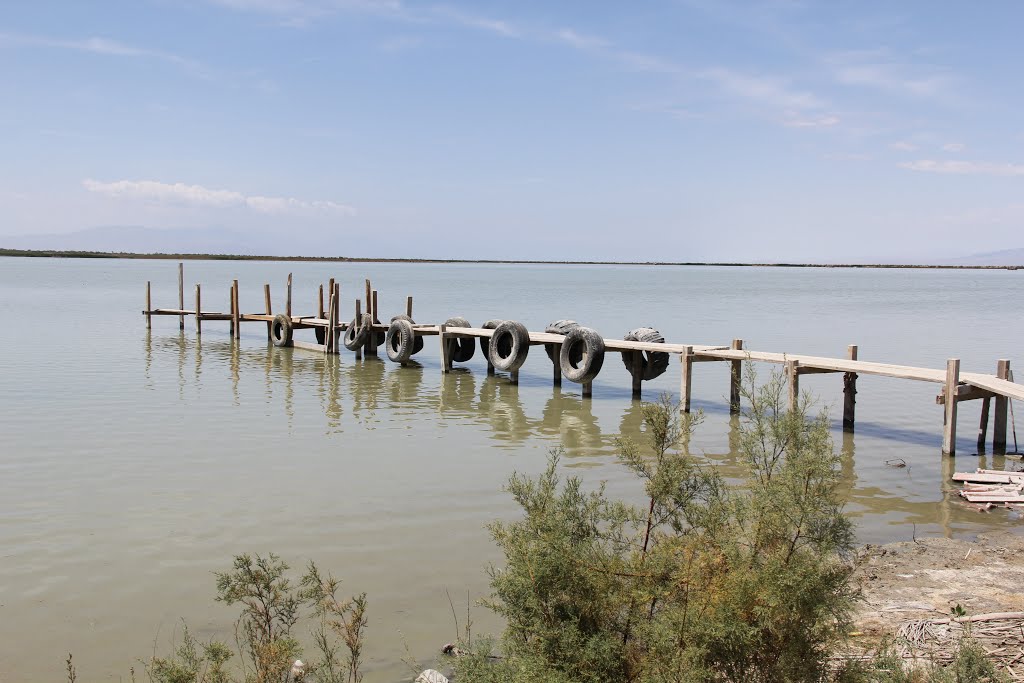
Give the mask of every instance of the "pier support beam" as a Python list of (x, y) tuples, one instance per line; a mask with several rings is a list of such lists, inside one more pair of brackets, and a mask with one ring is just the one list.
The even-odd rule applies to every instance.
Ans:
[[(371, 322), (376, 325), (379, 321), (378, 308), (378, 294), (377, 290), (371, 290), (371, 296), (370, 303), (368, 307), (368, 313), (370, 313)], [(374, 327), (371, 327), (367, 339), (367, 355), (376, 357), (378, 354), (377, 347), (378, 333)]]
[[(361, 302), (358, 298), (355, 301), (355, 316), (354, 320), (353, 325), (357, 327), (362, 324), (361, 306)], [(355, 352), (355, 359), (362, 359), (362, 347), (358, 347)]]
[(797, 409), (799, 401), (800, 390), (799, 389), (799, 361), (794, 359), (785, 361), (785, 373), (788, 383), (788, 398), (787, 409), (791, 412)]
[(631, 373), (632, 379), (632, 398), (638, 400), (642, 399), (642, 390), (644, 355), (642, 351), (632, 351), (632, 364), (633, 372)]
[(236, 340), (240, 339), (240, 319), (241, 321), (240, 307), (239, 286), (237, 278), (232, 283), (232, 313), (233, 317), (232, 324), (233, 335)]
[[(1008, 400), (1006, 396), (996, 395), (993, 429), (993, 452), (997, 454), (1004, 454), (1006, 450), (1007, 432), (1007, 422)], [(1002, 359), (997, 362), (997, 370), (996, 374), (997, 378), (1006, 380), (1009, 378), (1010, 360)]]
[[(552, 344), (553, 350), (552, 354), (553, 356), (552, 362), (553, 366), (553, 386), (558, 387), (562, 386), (562, 375), (560, 362), (561, 344)], [(488, 360), (489, 375), (493, 373), (493, 367)]]
[(442, 373), (446, 374), (450, 372), (452, 368), (452, 363), (446, 337), (446, 326), (442, 324), (438, 329), (439, 330), (438, 335), (439, 341)]
[[(730, 414), (738, 414), (740, 410), (742, 375), (742, 361), (736, 360), (730, 362), (731, 371), (730, 382)], [(731, 346), (731, 350), (743, 350), (743, 339), (733, 339)]]
[(991, 397), (984, 397), (982, 405), (978, 432), (977, 449), (979, 454), (985, 452), (987, 437), (987, 433), (990, 410)]
[(147, 329), (151, 329), (152, 314), (151, 297), (151, 282), (147, 280), (146, 284), (145, 307), (146, 323)]
[[(265, 314), (269, 316), (273, 315), (272, 310), (272, 303), (269, 283), (265, 283), (264, 287), (265, 309)], [(268, 320), (266, 324), (267, 328), (267, 337), (268, 341), (272, 339), (272, 327), (273, 323)]]
[(593, 390), (593, 382), (590, 382), (582, 384), (582, 398), (592, 398)]
[(693, 368), (694, 355), (692, 346), (684, 346), (681, 356), (680, 401), (680, 410), (684, 413), (689, 413), (691, 408), (692, 370)]
[(413, 296), (407, 296), (406, 303), (406, 310), (405, 315), (412, 319), (413, 303)]
[(292, 279), (293, 281), (292, 273), (289, 273), (287, 278), (286, 293), (286, 302), (285, 313), (290, 319), (292, 315)]
[[(855, 430), (855, 410), (857, 387), (857, 373), (848, 372), (843, 375), (844, 384), (843, 432), (852, 432)], [(856, 361), (858, 354), (858, 345), (849, 345), (847, 352), (847, 359)]]
[[(184, 288), (183, 267), (183, 263), (179, 262), (178, 267), (178, 294), (179, 310), (184, 310)], [(179, 330), (184, 330), (184, 314), (179, 314)]]
[(942, 451), (944, 455), (955, 455), (957, 408), (958, 403), (955, 399), (959, 382), (960, 360), (955, 358), (947, 360), (947, 370), (945, 387), (944, 418), (944, 425)]
[(201, 335), (201, 322), (202, 318), (201, 305), (201, 286), (198, 282), (195, 287), (195, 308), (196, 330), (197, 336)]

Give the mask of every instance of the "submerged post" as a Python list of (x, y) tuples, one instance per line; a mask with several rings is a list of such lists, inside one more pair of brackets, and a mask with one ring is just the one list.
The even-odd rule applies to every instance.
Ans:
[[(740, 411), (741, 393), (742, 373), (742, 360), (733, 360), (730, 364), (731, 368), (730, 385), (730, 414), (738, 414)], [(743, 349), (743, 339), (733, 339), (730, 349), (739, 351)]]
[[(560, 387), (562, 384), (562, 376), (560, 360), (561, 344), (552, 344), (553, 350), (552, 354), (553, 372), (553, 386)], [(493, 366), (491, 366), (489, 358), (487, 358), (489, 374), (493, 374)]]
[(317, 317), (321, 319), (325, 317), (324, 300), (324, 285), (320, 283), (318, 292)]
[[(357, 298), (355, 301), (355, 318), (352, 324), (355, 329), (353, 331), (353, 336), (358, 329), (362, 324), (361, 305), (361, 301)], [(355, 359), (362, 359), (362, 347), (358, 347), (355, 351)]]
[(582, 385), (582, 398), (592, 398), (593, 390), (593, 382), (588, 382), (583, 384)]
[(367, 349), (368, 355), (377, 356), (378, 340), (378, 333), (373, 325), (377, 324), (379, 318), (377, 306), (377, 290), (371, 290), (371, 306), (372, 310), (367, 310), (370, 314), (371, 325), (367, 339)]
[[(1008, 400), (1006, 396), (1002, 395), (997, 395), (995, 401), (995, 409), (993, 427), (993, 452), (999, 454), (1004, 454), (1006, 449), (1007, 429), (1007, 418)], [(1009, 378), (1010, 360), (1002, 359), (997, 362), (997, 370), (996, 374), (997, 378), (1006, 380)]]
[(684, 413), (689, 413), (691, 409), (691, 397), (692, 379), (693, 357), (694, 355), (692, 346), (684, 346), (680, 357), (681, 359), (680, 400), (680, 410)]
[(145, 310), (147, 329), (151, 329), (152, 314), (151, 299), (151, 281), (146, 281)]
[[(846, 372), (843, 377), (844, 381), (844, 395), (843, 428), (843, 432), (854, 432), (855, 428), (855, 410), (857, 387), (856, 389), (858, 374), (853, 372)], [(858, 354), (858, 345), (849, 345), (847, 352), (847, 359), (856, 361)]]
[(944, 427), (942, 449), (943, 454), (953, 456), (955, 453), (957, 407), (957, 389), (959, 381), (960, 360), (955, 358), (947, 360), (947, 371), (945, 387), (944, 416)]
[[(178, 267), (178, 291), (179, 295), (178, 299), (179, 305), (178, 304), (179, 311), (184, 311), (184, 290), (183, 267), (183, 263), (179, 262)], [(184, 313), (179, 313), (179, 330), (184, 330)]]
[(201, 334), (201, 321), (202, 317), (201, 306), (201, 285), (197, 283), (195, 287), (195, 308), (196, 330), (197, 336)]
[(785, 372), (788, 382), (788, 400), (787, 409), (791, 412), (797, 409), (799, 402), (799, 360), (792, 359), (785, 362)]

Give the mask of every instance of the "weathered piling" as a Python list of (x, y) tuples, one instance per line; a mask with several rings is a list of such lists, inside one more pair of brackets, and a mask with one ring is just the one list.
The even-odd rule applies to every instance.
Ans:
[[(730, 398), (729, 402), (730, 414), (738, 414), (740, 411), (740, 406), (742, 379), (742, 361), (738, 360), (730, 361)], [(743, 339), (733, 339), (730, 349), (739, 351), (743, 349)]]
[(947, 361), (945, 389), (944, 422), (942, 453), (950, 456), (955, 455), (957, 404), (956, 398), (959, 384), (960, 359), (954, 358)]
[[(182, 312), (184, 309), (184, 286), (183, 263), (178, 263), (178, 307)], [(184, 314), (183, 312), (179, 314), (179, 330), (184, 330)]]
[[(1007, 432), (1008, 402), (1006, 396), (996, 396), (993, 426), (993, 451), (998, 454), (1006, 453)], [(1000, 359), (997, 363), (996, 378), (1005, 380), (1009, 378), (1010, 365), (1010, 361), (1006, 359)]]
[[(857, 389), (857, 373), (853, 372), (845, 372), (843, 376), (844, 380), (844, 389), (843, 430), (846, 432), (854, 432), (855, 428), (855, 409)], [(847, 351), (847, 359), (853, 361), (857, 361), (858, 351), (858, 345), (849, 345)]]

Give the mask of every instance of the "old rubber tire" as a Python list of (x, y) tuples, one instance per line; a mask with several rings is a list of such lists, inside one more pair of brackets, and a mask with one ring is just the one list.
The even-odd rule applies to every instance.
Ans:
[[(545, 328), (545, 333), (565, 335), (572, 329), (580, 326), (575, 320), (559, 320), (551, 323)], [(554, 363), (559, 362), (556, 356), (556, 344), (548, 343), (544, 345), (545, 351), (549, 359)]]
[[(424, 340), (422, 336), (416, 334), (412, 352), (412, 355), (414, 355), (422, 350), (424, 346)], [(393, 316), (390, 320), (391, 324), (397, 320), (407, 320), (410, 324), (415, 325), (415, 321), (410, 316), (403, 314)]]
[(327, 334), (327, 327), (317, 326), (313, 328), (315, 336), (317, 343), (322, 345), (326, 344)]
[(582, 384), (590, 383), (599, 373), (603, 365), (605, 353), (605, 346), (603, 338), (594, 330), (584, 327), (576, 327), (568, 332), (562, 345), (559, 359), (562, 375), (571, 381)]
[(283, 347), (290, 346), (292, 342), (293, 330), (293, 326), (290, 318), (283, 314), (279, 314), (274, 317), (271, 326), (271, 336), (273, 344), (278, 347)]
[[(665, 352), (644, 351), (640, 354), (640, 368), (634, 368), (634, 360), (637, 356), (636, 352), (625, 351), (621, 354), (624, 365), (631, 375), (636, 376), (638, 372), (641, 379), (646, 380), (654, 379), (665, 373), (669, 364), (669, 354)], [(627, 341), (636, 341), (652, 343), (665, 343), (665, 339), (658, 330), (647, 327), (633, 329), (623, 339)]]
[[(480, 337), (479, 342), (481, 351), (484, 357), (489, 359), (489, 350), (490, 338), (486, 337)], [(496, 329), (501, 323), (505, 322), (504, 320), (492, 319), (483, 323), (482, 328), (485, 329)]]
[(385, 337), (385, 347), (388, 358), (397, 363), (404, 363), (412, 356), (416, 336), (412, 324), (408, 320), (396, 319), (391, 322)]
[[(475, 340), (470, 337), (457, 337), (446, 341), (448, 348), (448, 354), (452, 361), (463, 363), (469, 361), (474, 356), (475, 350)], [(444, 323), (446, 327), (451, 327), (456, 328), (461, 327), (468, 328), (472, 326), (465, 318), (458, 317), (451, 317)]]
[(496, 327), (489, 346), (489, 358), (491, 365), (502, 371), (515, 372), (525, 363), (529, 349), (529, 333), (526, 327), (517, 321), (504, 321)]
[(351, 351), (355, 351), (362, 348), (369, 332), (369, 326), (372, 322), (372, 318), (367, 314), (363, 314), (361, 319), (353, 319), (349, 325), (343, 338), (343, 344), (345, 348)]

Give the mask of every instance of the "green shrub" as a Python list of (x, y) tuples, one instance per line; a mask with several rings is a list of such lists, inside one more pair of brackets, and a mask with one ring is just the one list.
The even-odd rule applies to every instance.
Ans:
[(524, 512), (520, 521), (492, 524), (489, 531), (507, 558), (505, 568), (490, 568), (493, 593), (487, 604), (506, 619), (502, 660), (492, 664), (479, 649), (458, 663), (459, 673), (467, 681), (507, 680), (567, 682), (820, 681), (828, 674), (828, 650), (846, 631), (855, 593), (849, 581), (853, 535), (837, 492), (838, 468), (825, 415), (810, 419), (802, 400), (794, 411), (784, 411), (785, 382), (777, 375), (758, 388), (749, 368), (744, 392), (751, 406), (742, 423), (740, 446), (748, 470), (742, 487), (727, 487), (714, 468), (700, 466), (677, 446), (696, 424), (667, 399), (643, 406), (643, 417), (653, 453), (627, 441), (621, 443), (621, 461), (643, 481), (648, 503), (641, 507), (608, 498), (603, 487), (586, 493), (577, 477), (562, 481), (557, 473), (560, 454), (554, 451), (544, 474), (535, 480), (514, 474), (506, 487)]

